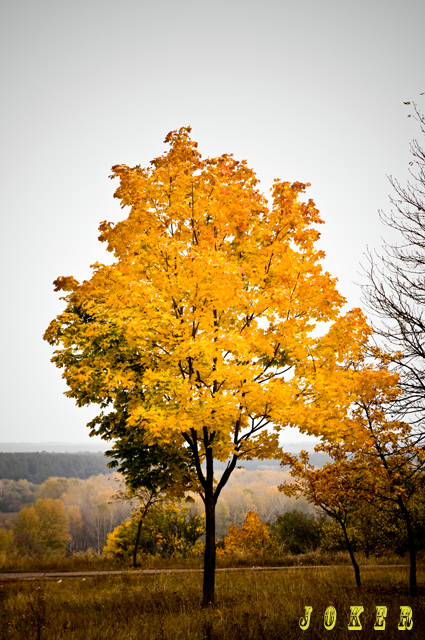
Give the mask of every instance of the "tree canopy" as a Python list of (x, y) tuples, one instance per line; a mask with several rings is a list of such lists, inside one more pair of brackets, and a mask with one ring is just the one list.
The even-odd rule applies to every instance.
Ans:
[[(116, 257), (112, 265), (94, 264), (92, 278), (79, 284), (71, 275), (55, 280), (56, 290), (65, 292), (66, 309), (48, 327), (44, 338), (58, 348), (52, 361), (62, 369), (70, 390), (66, 393), (81, 406), (96, 402), (101, 409), (92, 433), (107, 419), (110, 438), (122, 438), (122, 426), (145, 446), (158, 446), (187, 452), (196, 471), (198, 488), (206, 507), (206, 545), (204, 587), (204, 603), (214, 599), (215, 542), (214, 537), (215, 506), (219, 495), (239, 459), (281, 457), (278, 432), (287, 425), (340, 437), (357, 374), (350, 364), (360, 358), (371, 331), (359, 309), (340, 315), (345, 299), (336, 291), (336, 280), (321, 268), (323, 253), (314, 245), (320, 234), (314, 225), (323, 223), (313, 200), (299, 200), (309, 184), (274, 181), (271, 204), (259, 191), (257, 178), (245, 161), (236, 161), (231, 155), (202, 159), (188, 127), (167, 134), (168, 151), (152, 161), (149, 168), (114, 165), (112, 177), (121, 181), (115, 193), (122, 207), (131, 207), (127, 218), (116, 224), (102, 222), (99, 238)], [(214, 459), (229, 462), (218, 483), (214, 485)], [(324, 336), (316, 329), (325, 322)]]

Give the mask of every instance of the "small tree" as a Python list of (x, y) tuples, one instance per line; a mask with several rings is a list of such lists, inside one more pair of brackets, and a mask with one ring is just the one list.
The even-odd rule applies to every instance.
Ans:
[(125, 478), (125, 490), (118, 491), (116, 498), (122, 500), (139, 503), (133, 513), (132, 524), (135, 517), (139, 518), (133, 553), (133, 567), (137, 568), (137, 555), (140, 536), (144, 520), (150, 509), (171, 499), (181, 500), (189, 489), (194, 490), (197, 486), (197, 478), (193, 463), (187, 451), (177, 447), (173, 440), (165, 446), (149, 442), (146, 429), (136, 427), (131, 430), (125, 427), (128, 416), (128, 399), (126, 394), (120, 393), (115, 402), (115, 410), (95, 417), (88, 425), (92, 430), (92, 434), (100, 435), (104, 440), (114, 440), (113, 447), (104, 454), (112, 459), (108, 467), (117, 469)]
[(4, 558), (8, 556), (13, 546), (13, 531), (2, 528), (0, 528), (0, 562), (4, 561)]
[(79, 548), (82, 540), (84, 522), (78, 505), (71, 505), (67, 508), (68, 524), (68, 529), (71, 539), (70, 548), (73, 550)]
[[(360, 570), (354, 552), (353, 542), (348, 533), (348, 526), (357, 509), (357, 502), (356, 492), (352, 490), (352, 484), (347, 481), (348, 465), (345, 457), (333, 449), (334, 463), (326, 463), (322, 469), (317, 469), (309, 463), (309, 456), (307, 451), (301, 451), (299, 457), (286, 453), (281, 461), (282, 466), (290, 465), (290, 473), (296, 480), (291, 483), (285, 482), (278, 488), (289, 496), (303, 496), (312, 504), (322, 509), (324, 513), (337, 522), (343, 534), (346, 548), (349, 553), (354, 570), (357, 587), (361, 588)], [(331, 447), (324, 445), (316, 445), (315, 451), (324, 451), (329, 454)], [(356, 476), (357, 469), (355, 465), (351, 465), (350, 472)]]
[[(351, 518), (347, 528), (347, 533), (355, 552), (360, 551), (364, 553), (367, 558), (371, 556), (377, 557), (391, 553), (402, 556), (408, 551), (407, 532), (405, 524), (398, 511), (390, 511), (384, 508), (380, 509), (367, 503), (361, 502)], [(346, 549), (346, 544), (340, 527), (335, 520), (328, 519), (323, 522), (322, 530), (321, 547), (328, 550), (337, 550)]]
[(174, 503), (167, 504), (157, 504), (150, 509), (140, 524), (139, 513), (135, 513), (130, 521), (123, 523), (114, 529), (107, 537), (107, 543), (103, 550), (104, 555), (113, 559), (128, 559), (132, 554), (134, 558), (134, 550), (137, 544), (145, 554), (160, 555), (167, 557), (175, 555), (186, 555), (195, 545), (199, 539), (205, 532), (204, 519), (188, 514), (188, 507), (180, 507)]
[[(285, 483), (281, 488), (288, 494), (305, 495), (308, 500), (320, 507), (341, 525), (356, 574), (356, 582), (360, 587), (360, 573), (354, 557), (352, 541), (348, 534), (349, 520), (354, 518), (362, 502), (372, 505), (379, 509), (395, 510), (406, 526), (410, 563), (409, 585), (412, 596), (416, 596), (416, 546), (414, 525), (415, 497), (422, 489), (424, 478), (425, 452), (412, 435), (412, 427), (405, 423), (388, 419), (385, 410), (400, 394), (397, 375), (385, 370), (386, 356), (374, 371), (365, 371), (363, 383), (361, 375), (350, 417), (346, 419), (347, 435), (346, 439), (317, 445), (315, 450), (327, 453), (334, 461), (324, 465), (323, 469), (315, 469), (308, 461), (308, 454), (303, 451), (299, 458), (286, 454), (281, 463), (291, 465), (290, 474), (296, 478), (294, 485)], [(354, 429), (358, 436), (363, 432), (363, 437), (355, 439), (347, 437), (350, 429)]]
[(269, 526), (260, 522), (257, 512), (250, 511), (247, 515), (245, 520), (240, 530), (234, 524), (229, 528), (228, 535), (224, 537), (224, 546), (220, 553), (227, 555), (240, 551), (260, 551), (269, 546), (270, 538)]

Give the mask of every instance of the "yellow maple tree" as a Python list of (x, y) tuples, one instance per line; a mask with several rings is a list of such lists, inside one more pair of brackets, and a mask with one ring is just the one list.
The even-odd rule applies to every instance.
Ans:
[[(337, 434), (343, 425), (341, 417), (349, 406), (355, 373), (349, 363), (360, 358), (371, 331), (358, 308), (341, 317), (340, 313), (345, 300), (337, 291), (335, 279), (322, 269), (323, 252), (315, 246), (320, 234), (314, 226), (323, 223), (313, 200), (299, 200), (308, 185), (274, 180), (271, 203), (259, 192), (257, 178), (245, 161), (236, 161), (231, 155), (202, 159), (188, 127), (167, 134), (169, 149), (146, 168), (115, 165), (111, 177), (121, 181), (114, 195), (130, 212), (119, 224), (101, 222), (99, 238), (116, 257), (112, 265), (94, 264), (92, 278), (79, 284), (72, 276), (56, 279), (56, 290), (65, 291), (66, 310), (50, 323), (44, 338), (58, 347), (53, 359), (70, 387), (68, 393), (80, 406), (97, 402), (102, 412), (91, 424), (92, 432), (111, 438), (122, 437), (122, 427), (146, 445), (180, 448), (190, 455), (206, 511), (206, 540), (204, 582), (204, 604), (214, 601), (215, 547), (215, 507), (221, 491), (239, 459), (280, 457), (279, 430), (289, 425), (316, 433)], [(219, 482), (214, 485), (214, 459), (229, 462)], [(321, 337), (316, 328), (321, 322), (325, 328)]]

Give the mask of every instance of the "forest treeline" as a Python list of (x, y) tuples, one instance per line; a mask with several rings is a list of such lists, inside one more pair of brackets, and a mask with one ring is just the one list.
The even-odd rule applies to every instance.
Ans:
[[(189, 502), (163, 501), (155, 505), (141, 518), (141, 502), (127, 499), (122, 475), (114, 472), (109, 475), (101, 474), (85, 479), (51, 477), (39, 485), (23, 480), (0, 479), (0, 565), (16, 557), (43, 557), (91, 551), (128, 564), (132, 560), (140, 519), (143, 523), (138, 543), (138, 559), (155, 555), (167, 557), (202, 555), (204, 527), (203, 505), (199, 496), (192, 494)], [(216, 533), (219, 555), (229, 556), (253, 553), (260, 554), (255, 561), (280, 562), (282, 555), (313, 553), (323, 554), (346, 550), (346, 542), (338, 522), (314, 509), (305, 499), (285, 495), (278, 487), (290, 477), (288, 471), (276, 468), (250, 471), (243, 469), (236, 469), (218, 502)], [(396, 554), (402, 556), (408, 547), (406, 526), (396, 510), (392, 512), (359, 503), (347, 523), (347, 531), (354, 551), (375, 556)], [(419, 491), (412, 506), (412, 522), (416, 533), (418, 550), (425, 548), (425, 491)]]
[[(14, 550), (22, 554), (50, 554), (55, 551), (68, 552), (91, 549), (98, 553), (104, 546), (107, 534), (131, 514), (132, 506), (130, 502), (113, 499), (122, 484), (122, 478), (118, 473), (106, 474), (98, 474), (87, 479), (69, 478), (50, 478), (38, 485), (26, 481), (0, 480), (0, 554), (5, 552), (12, 541)], [(46, 541), (46, 531), (52, 532), (52, 538)]]
[[(43, 537), (42, 530), (48, 528), (52, 529), (55, 518), (63, 523), (57, 529), (62, 531), (60, 538), (64, 543), (61, 548), (69, 552), (91, 550), (100, 553), (106, 544), (107, 535), (123, 522), (130, 520), (137, 501), (117, 499), (117, 495), (124, 485), (121, 474), (114, 472), (109, 475), (101, 474), (85, 479), (52, 477), (37, 485), (26, 480), (0, 479), (0, 556), (14, 537), (21, 553), (49, 553), (53, 550), (46, 544), (38, 543)], [(236, 470), (219, 501), (217, 512), (217, 538), (223, 538), (232, 524), (241, 527), (249, 511), (256, 511), (264, 522), (274, 522), (278, 515), (297, 506), (306, 511), (311, 510), (306, 501), (284, 496), (276, 487), (289, 475), (278, 467), (274, 469), (249, 471), (242, 469)], [(201, 517), (203, 511), (200, 497), (193, 494), (192, 501), (186, 505), (188, 518)], [(55, 502), (55, 506), (46, 507), (46, 500)], [(51, 515), (46, 515), (46, 509)]]
[[(101, 453), (74, 453), (24, 452), (0, 452), (0, 479), (23, 480), (36, 484), (40, 484), (51, 477), (75, 478), (86, 479), (94, 475), (111, 473), (111, 469), (106, 466), (111, 460)], [(269, 461), (255, 459), (244, 461), (243, 468), (249, 471), (273, 469), (280, 470), (279, 462), (274, 460)], [(330, 458), (322, 453), (311, 453), (310, 458), (314, 466), (321, 467)], [(226, 463), (217, 463), (217, 470), (224, 469)], [(0, 512), (13, 511), (14, 509), (3, 508), (0, 502)]]
[(31, 483), (40, 484), (51, 477), (77, 478), (86, 479), (94, 475), (111, 473), (111, 469), (107, 467), (108, 459), (102, 454), (79, 454), (36, 452), (26, 453), (22, 452), (10, 453), (0, 452), (0, 479), (26, 480)]

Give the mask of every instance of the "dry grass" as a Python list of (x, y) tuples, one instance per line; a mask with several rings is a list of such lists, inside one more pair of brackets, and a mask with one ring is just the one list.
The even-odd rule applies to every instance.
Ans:
[[(0, 640), (257, 640), (336, 638), (343, 640), (359, 637), (367, 639), (375, 637), (374, 625), (376, 605), (387, 605), (388, 611), (385, 638), (413, 637), (423, 638), (425, 626), (425, 589), (420, 589), (420, 595), (413, 601), (408, 594), (407, 583), (408, 568), (390, 569), (371, 567), (363, 571), (364, 588), (360, 594), (355, 588), (351, 567), (308, 568), (297, 568), (278, 571), (238, 571), (218, 572), (216, 585), (217, 601), (215, 608), (203, 611), (200, 606), (202, 573), (109, 576), (32, 582), (3, 583), (0, 587)], [(400, 605), (409, 605), (413, 611), (414, 628), (401, 635), (397, 627)], [(354, 633), (347, 628), (350, 605), (363, 605), (364, 611), (361, 617), (363, 629)], [(329, 604), (337, 608), (337, 622), (333, 631), (325, 631), (323, 624), (323, 614)], [(314, 606), (310, 627), (305, 633), (298, 626), (306, 605)], [(419, 584), (424, 584), (425, 574), (421, 569), (418, 573)]]
[[(90, 551), (75, 553), (67, 557), (38, 557), (12, 556), (8, 557), (0, 555), (0, 572), (54, 572), (131, 569), (131, 561), (125, 563), (112, 560)], [(351, 561), (347, 552), (328, 552), (320, 550), (298, 555), (293, 555), (284, 550), (277, 552), (270, 553), (270, 551), (256, 552), (243, 551), (227, 556), (217, 555), (217, 568), (264, 566), (274, 567), (281, 566), (288, 566), (351, 565)], [(158, 556), (139, 556), (139, 568), (144, 569), (165, 569), (182, 568), (199, 569), (203, 567), (203, 557), (162, 558)], [(407, 564), (409, 559), (397, 556), (388, 556), (379, 558), (371, 557), (367, 558), (359, 552), (356, 556), (358, 563), (362, 565)], [(419, 563), (425, 561), (425, 555), (421, 552), (418, 556)]]

